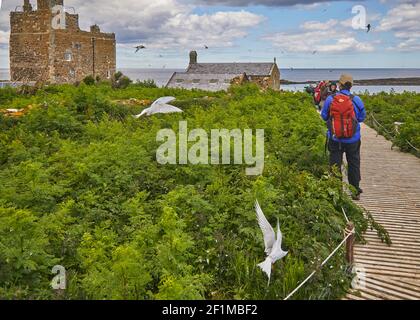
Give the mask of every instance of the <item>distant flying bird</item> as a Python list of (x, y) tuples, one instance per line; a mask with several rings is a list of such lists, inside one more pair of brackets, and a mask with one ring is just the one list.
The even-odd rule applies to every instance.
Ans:
[(153, 102), (153, 104), (148, 108), (144, 110), (138, 115), (134, 116), (134, 118), (138, 119), (144, 115), (149, 116), (161, 113), (161, 114), (172, 113), (180, 113), (184, 112), (182, 110), (178, 108), (168, 104), (170, 102), (175, 100), (177, 98), (173, 97), (162, 97)]
[(209, 48), (206, 44), (204, 47), (205, 49), (209, 49)]
[(369, 33), (371, 29), (371, 24), (368, 24), (366, 28), (367, 28), (367, 33)]
[(314, 50), (312, 53), (314, 56), (317, 52), (317, 50)]
[(257, 266), (262, 269), (262, 271), (266, 273), (270, 282), (272, 266), (279, 260), (286, 256), (288, 252), (283, 251), (281, 247), (282, 245), (282, 235), (279, 224), (279, 222), (277, 219), (277, 235), (272, 227), (266, 218), (257, 200), (255, 203), (255, 208), (257, 216), (258, 223), (263, 233), (265, 248), (265, 252), (267, 256), (266, 260)]
[(137, 49), (136, 50), (135, 53), (136, 53), (143, 49), (147, 49), (146, 48), (144, 45), (140, 45), (133, 48)]

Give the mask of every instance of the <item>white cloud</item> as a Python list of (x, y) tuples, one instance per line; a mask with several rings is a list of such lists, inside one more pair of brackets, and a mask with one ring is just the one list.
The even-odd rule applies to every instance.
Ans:
[(338, 53), (350, 51), (361, 52), (371, 52), (375, 50), (374, 46), (370, 43), (365, 43), (357, 41), (354, 37), (347, 37), (343, 38), (338, 38), (334, 44), (320, 46), (317, 48), (319, 52), (334, 53)]
[[(233, 40), (239, 38), (246, 37), (248, 29), (256, 26), (264, 20), (264, 18), (249, 12), (243, 11), (238, 12), (218, 12), (210, 15), (184, 14), (180, 14), (169, 19), (166, 22), (162, 27), (166, 34), (166, 38), (170, 38), (173, 42), (180, 38), (183, 44), (188, 44), (202, 46), (204, 43), (210, 46), (229, 46), (233, 45)], [(171, 42), (166, 45), (171, 46)]]
[[(194, 6), (186, 4), (180, 0), (131, 0), (105, 1), (65, 0), (65, 6), (74, 7), (79, 16), (81, 27), (86, 30), (89, 26), (96, 23), (106, 32), (116, 32), (118, 43), (135, 43), (140, 42), (145, 44), (150, 48), (184, 48), (201, 47), (205, 44), (214, 47), (221, 47), (232, 46), (237, 39), (245, 36), (250, 28), (254, 27), (264, 21), (264, 17), (247, 11), (216, 12), (211, 14), (197, 14), (193, 12)], [(7, 2), (7, 8), (2, 10), (0, 18), (0, 31), (7, 32), (9, 28), (9, 17), (5, 10), (13, 10), (16, 5), (21, 5), (22, 0), (12, 0)]]
[(307, 22), (301, 25), (299, 30), (291, 33), (289, 32), (281, 32), (265, 36), (264, 39), (273, 43), (273, 45), (282, 49), (288, 52), (297, 53), (314, 53), (312, 52), (332, 54), (347, 52), (371, 52), (375, 50), (374, 42), (362, 42), (358, 41), (352, 32), (343, 28), (341, 24), (336, 20), (330, 20), (326, 22), (314, 21)]
[(338, 24), (338, 21), (333, 19), (330, 20), (326, 22), (316, 21), (308, 21), (304, 23), (301, 27), (304, 30), (312, 31), (313, 30), (328, 30), (332, 28)]
[(378, 31), (411, 31), (416, 32), (420, 31), (419, 18), (420, 20), (420, 3), (415, 4), (402, 4), (391, 9), (387, 14), (381, 21), (379, 26)]
[[(420, 51), (420, 43), (418, 40), (418, 38), (410, 38), (408, 39), (403, 41), (398, 44), (397, 49), (400, 51), (409, 51), (407, 52), (416, 51)], [(396, 48), (391, 48), (394, 49)]]
[(9, 33), (8, 31), (4, 31), (0, 30), (0, 45), (4, 45), (8, 44), (9, 40)]
[(200, 3), (207, 5), (215, 5), (238, 6), (244, 6), (257, 5), (274, 7), (291, 6), (299, 6), (303, 8), (308, 8), (310, 9), (323, 4), (331, 2), (348, 1), (353, 1), (355, 2), (359, 0), (195, 0), (195, 2)]
[(317, 10), (322, 7), (324, 7), (325, 8), (330, 6), (330, 4), (329, 3), (321, 2), (313, 2), (315, 3), (307, 4), (298, 4), (294, 5), (294, 7), (302, 10), (305, 10), (309, 11), (313, 10)]
[(386, 16), (381, 20), (378, 29), (376, 30), (386, 32), (393, 32), (394, 36), (400, 40), (399, 44), (390, 48), (391, 49), (402, 51), (418, 51), (420, 47), (420, 2), (416, 3), (403, 3), (389, 10)]

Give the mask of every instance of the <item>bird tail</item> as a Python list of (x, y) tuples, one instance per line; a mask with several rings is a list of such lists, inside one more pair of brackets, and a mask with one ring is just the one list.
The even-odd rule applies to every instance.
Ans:
[(265, 261), (259, 264), (258, 263), (258, 267), (260, 267), (263, 272), (267, 274), (269, 280), (270, 282), (271, 274), (272, 262), (270, 258), (268, 256)]

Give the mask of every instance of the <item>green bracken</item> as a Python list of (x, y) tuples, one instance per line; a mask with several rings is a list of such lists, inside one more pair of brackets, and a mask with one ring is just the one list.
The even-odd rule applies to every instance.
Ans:
[[(412, 153), (420, 157), (420, 94), (408, 92), (401, 94), (392, 93), (381, 93), (374, 95), (364, 95), (363, 98), (366, 104), (367, 110), (370, 115), (367, 120), (367, 123), (388, 139), (392, 140), (394, 144), (404, 151)], [(399, 123), (398, 127), (395, 123)]]
[[(132, 84), (125, 89), (114, 89), (106, 83), (89, 86), (82, 83), (78, 87), (66, 85), (41, 88), (33, 95), (21, 96), (12, 89), (0, 89), (0, 109), (34, 107), (21, 118), (12, 118), (0, 115), (0, 297), (4, 299), (58, 299), (50, 285), (53, 265), (62, 265), (67, 269), (68, 287), (60, 299), (282, 299), (316, 268), (342, 240), (345, 223), (342, 207), (355, 224), (359, 235), (368, 228), (368, 221), (343, 191), (342, 183), (329, 175), (324, 150), (325, 126), (311, 105), (311, 98), (301, 93), (262, 92), (255, 86), (234, 87), (227, 93), (153, 88)], [(245, 176), (245, 165), (196, 166), (192, 165), (161, 165), (156, 162), (156, 133), (163, 128), (176, 129), (180, 120), (187, 120), (189, 128), (218, 129), (265, 129), (265, 168), (262, 177)], [(334, 299), (343, 296), (352, 281), (344, 257), (344, 250), (340, 250), (293, 298), (308, 299)], [(270, 286), (257, 264), (264, 260), (263, 238), (257, 223), (253, 206), (255, 199), (259, 201), (269, 221), (274, 224), (279, 219), (283, 233), (283, 247), (290, 253), (275, 265)], [(174, 104), (184, 109), (184, 114), (159, 115), (137, 120), (130, 115), (139, 113), (145, 106), (120, 104), (123, 99), (153, 100), (162, 96), (176, 96)]]

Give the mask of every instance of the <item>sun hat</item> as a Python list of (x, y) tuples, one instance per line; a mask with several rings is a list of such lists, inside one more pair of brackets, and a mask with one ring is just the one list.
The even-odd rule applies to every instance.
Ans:
[(348, 82), (351, 83), (352, 86), (354, 82), (353, 80), (353, 77), (349, 74), (342, 74), (339, 81), (340, 84), (344, 85)]

